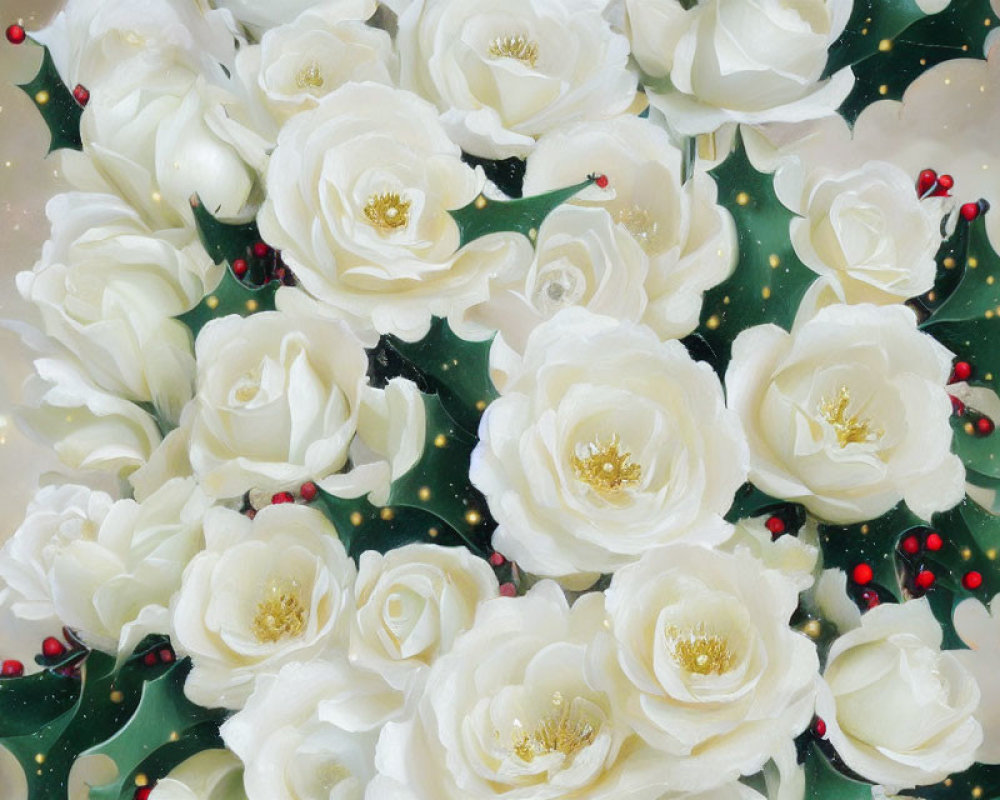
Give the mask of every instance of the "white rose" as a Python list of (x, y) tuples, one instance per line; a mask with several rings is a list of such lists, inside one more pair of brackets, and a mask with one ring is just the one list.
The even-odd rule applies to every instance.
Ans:
[(798, 320), (791, 333), (769, 324), (742, 331), (734, 342), (726, 383), (729, 406), (739, 414), (749, 439), (751, 455), (750, 480), (770, 495), (801, 503), (820, 519), (845, 524), (876, 518), (904, 499), (913, 512), (923, 517), (954, 506), (964, 495), (964, 467), (951, 451), (951, 405), (946, 389), (952, 355), (932, 338), (917, 331), (915, 315), (904, 306), (831, 305), (804, 321)]
[(703, 292), (723, 281), (734, 268), (737, 251), (735, 227), (728, 211), (716, 203), (717, 189), (711, 177), (699, 171), (683, 184), (680, 179), (682, 156), (663, 129), (639, 117), (619, 117), (612, 120), (579, 124), (542, 136), (527, 161), (524, 183), (525, 195), (539, 194), (572, 184), (583, 172), (606, 175), (608, 187), (590, 186), (570, 200), (569, 204), (604, 208), (620, 230), (624, 229), (639, 245), (650, 261), (643, 288), (648, 303), (641, 318), (663, 338), (679, 338), (693, 331), (699, 320)]
[(499, 586), (494, 572), (484, 560), (474, 556), (465, 547), (447, 548), (425, 544), (413, 544), (392, 550), (384, 555), (372, 550), (361, 554), (355, 593), (356, 613), (352, 623), (349, 656), (353, 665), (375, 672), (395, 690), (412, 693), (417, 682), (441, 655), (449, 651), (457, 635), (471, 627), (479, 604), (498, 595)]
[(898, 167), (884, 162), (868, 162), (861, 169), (840, 175), (814, 176), (800, 208), (793, 209), (803, 216), (790, 222), (790, 238), (796, 253), (805, 265), (822, 277), (822, 284), (829, 287), (835, 302), (887, 304), (898, 303), (924, 293), (933, 287), (936, 274), (936, 255), (941, 243), (941, 207), (935, 203), (920, 200), (913, 189), (912, 179)]
[(149, 796), (149, 800), (246, 800), (247, 796), (243, 788), (243, 773), (242, 764), (234, 754), (225, 750), (210, 749), (204, 750), (185, 760), (157, 782)]
[(223, 725), (221, 732), (226, 745), (239, 755), (245, 765), (244, 783), (248, 800), (362, 800), (365, 787), (374, 774), (374, 754), (378, 731), (346, 729), (340, 725), (344, 697), (353, 693), (362, 694), (353, 685), (357, 677), (346, 665), (313, 661), (285, 665), (277, 675), (261, 676), (253, 694), (242, 709)]
[(570, 610), (558, 585), (544, 580), (523, 597), (493, 599), (481, 605), (474, 627), (456, 640), (454, 648), (433, 665), (416, 713), (405, 721), (385, 725), (376, 750), (376, 766), (380, 774), (371, 785), (365, 800), (394, 800), (405, 797), (417, 800), (482, 800), (505, 797), (545, 800), (568, 797), (591, 800), (626, 796), (632, 800), (652, 800), (662, 795), (666, 776), (661, 756), (643, 745), (619, 718), (619, 712), (605, 694), (593, 688), (585, 678), (585, 647), (602, 627), (603, 611), (600, 594), (585, 595)]
[[(367, 386), (367, 357), (361, 343), (343, 322), (274, 311), (257, 313), (245, 318), (233, 315), (213, 320), (202, 329), (196, 344), (198, 375), (196, 399), (184, 424), (190, 428), (190, 458), (195, 474), (212, 495), (232, 498), (254, 488), (271, 493), (296, 488), (309, 479), (319, 481), (324, 488), (349, 497), (375, 490), (386, 491), (390, 478), (404, 472), (418, 457), (424, 434), (423, 406), (415, 385), (402, 379), (392, 380), (384, 391)], [(401, 463), (394, 456), (402, 451), (411, 455)], [(344, 474), (335, 474), (350, 462), (352, 468)]]
[(506, 374), (500, 383), (502, 394), (483, 414), (469, 478), (484, 493), (498, 525), (492, 545), (531, 573), (563, 577), (609, 572), (635, 560), (650, 547), (679, 540), (716, 544), (729, 537), (730, 527), (721, 520), (746, 477), (747, 449), (737, 418), (725, 409), (720, 382), (708, 365), (694, 362), (678, 341), (660, 342), (651, 329), (595, 315), (581, 308), (567, 308), (533, 330), (521, 359), (494, 344), (490, 365)]
[(59, 359), (39, 359), (34, 362), (35, 374), (30, 377), (23, 391), (25, 406), (19, 410), (19, 419), (35, 434), (51, 445), (63, 463), (72, 468), (117, 473), (128, 473), (144, 465), (160, 443), (161, 437), (154, 419), (137, 405), (95, 387), (76, 365)]
[(284, 663), (312, 658), (329, 649), (346, 650), (347, 626), (353, 607), (353, 590), (356, 571), (330, 522), (315, 509), (295, 504), (278, 504), (261, 509), (253, 520), (225, 508), (212, 508), (204, 517), (206, 549), (195, 557), (184, 572), (182, 587), (172, 607), (174, 642), (178, 651), (191, 656), (193, 665), (185, 685), (185, 694), (194, 702), (209, 707), (240, 708), (252, 692), (254, 681), (260, 675), (276, 673)]
[(236, 60), (237, 72), (250, 92), (253, 104), (263, 113), (256, 118), (258, 132), (273, 140), (282, 124), (295, 114), (314, 107), (320, 98), (350, 81), (371, 81), (392, 85), (397, 66), (391, 40), (386, 32), (366, 25), (364, 21), (376, 10), (376, 0), (338, 0), (305, 11), (291, 23), (269, 30), (262, 38), (260, 44), (241, 48)]
[(530, 260), (530, 245), (523, 236), (500, 234), (480, 238), (459, 250), (459, 228), (448, 211), (466, 206), (478, 195), (483, 178), (461, 161), (459, 148), (448, 139), (433, 107), (413, 94), (374, 83), (348, 84), (326, 96), (315, 109), (295, 116), (282, 129), (267, 172), (267, 197), (258, 218), (262, 236), (281, 251), (305, 289), (352, 321), (361, 330), (395, 333), (408, 339), (420, 339), (428, 329), (431, 316), (455, 316), (489, 296), (489, 277), (513, 263)]
[(860, 627), (836, 639), (830, 649), (815, 712), (826, 722), (828, 738), (845, 764), (864, 778), (884, 785), (893, 791), (936, 782), (971, 766), (983, 732), (974, 716), (980, 697), (978, 685), (952, 652), (941, 652), (942, 633), (925, 597), (900, 604), (882, 604), (862, 615)]
[(645, 287), (650, 261), (640, 246), (624, 228), (615, 225), (610, 215), (602, 209), (563, 205), (551, 212), (538, 229), (535, 258), (524, 270), (494, 283), (489, 300), (470, 310), (469, 318), (482, 326), (498, 330), (505, 343), (522, 353), (529, 334), (534, 328), (564, 307), (580, 305), (596, 313), (637, 323), (648, 305)]
[(996, 670), (1000, 660), (1000, 594), (991, 599), (989, 609), (981, 602), (973, 598), (967, 598), (956, 606), (953, 613), (955, 631), (969, 649), (953, 651), (953, 655), (975, 678), (980, 689), (981, 698), (975, 714), (983, 729), (984, 741), (976, 753), (975, 760), (982, 763), (1000, 764), (1000, 684), (996, 679)]
[(795, 584), (747, 554), (730, 555), (698, 546), (676, 545), (648, 551), (639, 561), (616, 572), (605, 597), (612, 630), (596, 639), (591, 650), (591, 683), (607, 692), (639, 735), (663, 753), (669, 772), (686, 788), (704, 790), (755, 772), (807, 727), (812, 715), (819, 664), (815, 646), (808, 638), (788, 627), (799, 600)]
[(815, 571), (819, 560), (818, 529), (814, 520), (808, 519), (797, 535), (781, 535), (775, 538), (765, 524), (769, 517), (765, 516), (740, 519), (734, 526), (733, 536), (721, 546), (724, 551), (734, 553), (745, 552), (762, 562), (765, 567), (782, 573), (800, 592), (809, 589), (813, 584)]
[(190, 230), (151, 231), (128, 204), (112, 195), (73, 193), (54, 196), (45, 209), (52, 226), (51, 235), (34, 270), (16, 275), (19, 293), (40, 310), (45, 332), (74, 353), (98, 387), (134, 402), (151, 402), (165, 419), (176, 422), (183, 406), (191, 396), (194, 365), (187, 328), (173, 317), (190, 309), (205, 295), (205, 285), (219, 275)]
[(235, 103), (234, 96), (199, 73), (177, 63), (145, 53), (120, 63), (94, 88), (79, 123), (84, 152), (63, 161), (68, 179), (80, 189), (121, 194), (155, 230), (194, 225), (189, 199), (197, 193), (205, 207), (220, 218), (233, 218), (242, 215), (256, 201), (257, 175), (247, 162), (256, 163), (257, 152), (248, 153), (226, 133), (224, 104)]
[(509, 0), (500, 12), (494, 0), (415, 0), (400, 16), (397, 40), (402, 64), (402, 84), (436, 103), (451, 136), (467, 152), (493, 159), (527, 155), (539, 135), (565, 124), (578, 121), (610, 118), (626, 111), (636, 96), (636, 76), (627, 69), (628, 43), (602, 16), (608, 0)]
[(686, 10), (681, 0), (626, 0), (627, 28), (637, 62), (652, 78), (670, 78), (662, 82), (653, 81), (646, 88), (651, 104), (663, 112), (672, 127), (683, 135), (711, 132), (726, 123), (797, 122), (834, 114), (853, 86), (854, 78), (850, 68), (844, 68), (823, 82), (819, 79), (826, 65), (828, 48), (844, 30), (852, 11), (852, 0), (805, 0), (792, 7), (778, 0), (702, 0)]
[(252, 32), (259, 33), (276, 26), (290, 23), (303, 12), (311, 8), (322, 8), (333, 3), (329, 0), (215, 0), (215, 5), (230, 12), (235, 18)]

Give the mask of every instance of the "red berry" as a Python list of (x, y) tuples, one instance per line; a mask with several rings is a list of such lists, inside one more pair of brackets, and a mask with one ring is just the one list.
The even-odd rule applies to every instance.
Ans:
[(914, 535), (909, 535), (902, 540), (901, 544), (901, 548), (906, 554), (913, 555), (919, 552), (920, 548), (920, 544), (918, 538)]
[(995, 431), (995, 423), (988, 416), (983, 416), (975, 421), (975, 426), (978, 433), (983, 436), (989, 436)]
[(609, 185), (609, 178), (605, 175), (601, 174), (596, 177), (595, 182), (598, 187), (604, 189)]
[(854, 582), (860, 585), (865, 585), (871, 582), (873, 578), (873, 571), (870, 565), (864, 563), (860, 563), (855, 566), (852, 572), (852, 578)]
[(825, 721), (821, 718), (817, 717), (813, 725), (813, 732), (817, 737), (822, 738), (826, 736), (827, 728)]
[(922, 569), (915, 577), (915, 583), (920, 588), (926, 590), (932, 587), (936, 579), (936, 577), (932, 571), (926, 569)]
[(264, 242), (256, 242), (253, 246), (253, 255), (258, 258), (263, 258), (267, 256), (270, 251), (270, 247)]
[(151, 794), (152, 790), (152, 786), (144, 786), (136, 789), (134, 796), (134, 800), (148, 800)]
[(274, 494), (271, 499), (272, 504), (293, 503), (294, 501), (294, 496), (289, 492), (285, 491)]
[(931, 551), (938, 551), (942, 549), (944, 543), (942, 538), (937, 532), (931, 532), (926, 536), (925, 543), (926, 548)]
[(237, 259), (233, 261), (232, 266), (233, 273), (239, 278), (243, 278), (248, 270), (248, 265), (246, 259)]
[(55, 658), (63, 655), (66, 651), (66, 649), (62, 642), (54, 637), (47, 637), (42, 643), (42, 652), (45, 657), (50, 658)]
[(83, 86), (81, 84), (77, 84), (73, 90), (72, 94), (77, 103), (81, 106), (85, 106), (88, 104), (90, 97), (89, 91)]
[(158, 659), (155, 651), (150, 651), (143, 656), (143, 662), (146, 666), (151, 667), (158, 663)]
[(24, 28), (20, 25), (16, 24), (12, 24), (6, 28), (6, 39), (12, 44), (18, 45), (24, 42), (26, 38), (26, 33)]
[(318, 493), (318, 488), (314, 482), (308, 481), (310, 482), (303, 483), (299, 492), (301, 497), (308, 502), (310, 502), (315, 499)]
[(953, 395), (949, 395), (951, 401), (953, 414), (957, 416), (961, 416), (964, 415), (966, 407), (962, 401)]
[(866, 589), (861, 594), (861, 599), (865, 602), (866, 606), (869, 610), (878, 606), (881, 602), (877, 592), (871, 589)]
[(495, 552), (489, 556), (489, 563), (494, 567), (499, 567), (503, 565), (506, 561), (505, 557), (499, 553)]
[(952, 374), (952, 382), (959, 381), (967, 381), (971, 376), (973, 371), (970, 363), (965, 361), (960, 361), (955, 363)]
[(175, 655), (173, 651), (169, 648), (164, 648), (159, 651), (159, 660), (163, 663), (168, 664), (172, 663), (175, 659)]
[(979, 216), (980, 210), (978, 203), (966, 203), (961, 206), (960, 211), (961, 214), (964, 219), (970, 222), (974, 220)]
[(969, 571), (963, 576), (962, 581), (963, 587), (969, 590), (975, 590), (981, 587), (983, 580), (981, 573), (977, 571)]
[(777, 516), (771, 516), (765, 521), (765, 526), (774, 537), (784, 533), (786, 530), (786, 526), (783, 520)]
[(512, 582), (508, 582), (500, 585), (499, 590), (500, 594), (505, 597), (512, 597), (516, 596), (516, 587)]
[(5, 660), (0, 667), (0, 677), (21, 677), (24, 673), (24, 666), (20, 661), (14, 660)]
[(939, 188), (946, 191), (951, 189), (954, 185), (954, 180), (952, 176), (948, 174), (945, 174), (938, 177), (937, 181)]
[(933, 187), (937, 180), (937, 172), (931, 169), (925, 169), (919, 174), (917, 186), (918, 195), (923, 196), (927, 191)]

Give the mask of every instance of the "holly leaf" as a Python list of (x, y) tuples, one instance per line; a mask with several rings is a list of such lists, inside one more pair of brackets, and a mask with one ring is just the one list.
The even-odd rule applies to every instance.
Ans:
[(979, 435), (967, 415), (962, 417), (953, 415), (950, 420), (953, 431), (952, 450), (960, 457), (967, 468), (975, 474), (992, 481), (1000, 480), (1000, 462), (997, 458), (998, 448), (996, 435), (986, 436)]
[(926, 16), (914, 0), (855, 0), (850, 20), (842, 34), (830, 48), (828, 60), (823, 76), (828, 77), (841, 69), (858, 63), (881, 52), (887, 52), (892, 46), (892, 40), (914, 23)]
[[(418, 342), (407, 342), (392, 336), (382, 337), (381, 345), (403, 360), (393, 365), (394, 375), (384, 368), (376, 380), (381, 386), (388, 379), (397, 375), (414, 378), (423, 391), (437, 393), (447, 413), (468, 432), (475, 434), (483, 411), (490, 402), (497, 397), (497, 392), (489, 376), (489, 353), (492, 340), (470, 341), (457, 336), (444, 318), (433, 318), (428, 334)], [(375, 366), (389, 367), (393, 360), (387, 354), (380, 363), (376, 353)]]
[(901, 795), (921, 798), (923, 800), (952, 800), (970, 798), (982, 798), (982, 800), (996, 800), (1000, 795), (1000, 765), (976, 764), (964, 772), (951, 775), (942, 783), (920, 786), (915, 789), (901, 791)]
[[(871, 27), (868, 34), (877, 48), (876, 53), (854, 64), (855, 87), (839, 110), (851, 124), (870, 103), (883, 99), (900, 99), (910, 83), (925, 71), (946, 60), (958, 58), (984, 58), (984, 40), (1000, 21), (987, 0), (953, 0), (944, 11), (916, 20), (893, 38), (889, 35), (877, 40)], [(882, 18), (879, 9), (888, 7), (894, 12), (899, 0), (866, 0), (862, 5), (872, 5), (874, 13), (867, 14), (874, 22)], [(880, 45), (884, 38), (889, 45)]]
[(238, 259), (246, 259), (249, 267), (248, 278), (253, 283), (260, 283), (260, 277), (255, 277), (255, 270), (263, 275), (263, 265), (252, 257), (253, 245), (261, 241), (259, 230), (255, 220), (243, 223), (227, 223), (216, 218), (202, 203), (197, 195), (191, 198), (191, 206), (200, 240), (206, 251), (216, 264), (226, 263), (231, 264)]
[(507, 201), (490, 200), (481, 195), (464, 207), (449, 212), (459, 226), (461, 246), (489, 234), (503, 231), (520, 233), (534, 242), (538, 228), (546, 216), (556, 207), (595, 181), (593, 177), (578, 184), (539, 195)]
[[(923, 558), (929, 568), (935, 571), (936, 581), (932, 593), (940, 586), (952, 592), (958, 600), (972, 596), (986, 602), (1000, 591), (1000, 572), (997, 568), (996, 561), (1000, 547), (1000, 517), (993, 515), (967, 497), (960, 504), (949, 510), (935, 515), (933, 521), (935, 529), (942, 537), (943, 545), (940, 550), (923, 554)], [(970, 571), (978, 571), (982, 578), (982, 584), (975, 589), (966, 588), (962, 578)], [(950, 614), (947, 618), (950, 626)]]
[(59, 675), (49, 670), (44, 670), (33, 674), (15, 678), (0, 678), (0, 739), (30, 734), (70, 709), (76, 700), (79, 692), (79, 683), (76, 679)]
[(738, 136), (735, 149), (722, 164), (711, 171), (719, 187), (719, 202), (731, 212), (735, 220), (739, 244), (739, 259), (733, 274), (724, 282), (706, 293), (697, 334), (702, 337), (716, 357), (715, 367), (721, 374), (729, 360), (731, 344), (740, 331), (758, 324), (773, 323), (789, 330), (805, 291), (817, 276), (802, 264), (794, 252), (789, 237), (789, 224), (794, 215), (780, 203), (773, 189), (772, 176), (757, 172), (749, 161), (742, 141)]
[(102, 755), (111, 758), (118, 768), (118, 777), (109, 783), (90, 788), (90, 800), (131, 800), (135, 791), (135, 779), (140, 773), (153, 780), (165, 775), (175, 766), (201, 750), (223, 747), (218, 728), (227, 713), (224, 709), (206, 709), (187, 700), (183, 690), (184, 681), (190, 670), (190, 659), (171, 664), (169, 669), (154, 680), (144, 683), (136, 711), (120, 730), (107, 740), (87, 750), (83, 755)]
[(69, 149), (82, 150), (82, 142), (80, 134), (80, 120), (83, 110), (59, 75), (47, 47), (43, 47), (43, 59), (39, 71), (31, 81), (19, 86), (31, 99), (37, 108), (50, 132), (49, 153), (59, 149)]
[(515, 157), (499, 160), (478, 157), (468, 153), (462, 152), (462, 160), (473, 168), (480, 167), (484, 170), (486, 177), (494, 183), (504, 194), (514, 199), (522, 197), (523, 182), (526, 169), (526, 160)]
[(232, 314), (237, 314), (244, 317), (262, 311), (275, 309), (275, 293), (282, 283), (276, 280), (260, 287), (253, 287), (242, 283), (227, 267), (218, 286), (201, 300), (194, 308), (176, 317), (190, 329), (196, 339), (199, 332), (210, 320)]
[(872, 800), (872, 785), (849, 778), (835, 769), (814, 742), (808, 747), (804, 766), (806, 786), (805, 797), (810, 800)]

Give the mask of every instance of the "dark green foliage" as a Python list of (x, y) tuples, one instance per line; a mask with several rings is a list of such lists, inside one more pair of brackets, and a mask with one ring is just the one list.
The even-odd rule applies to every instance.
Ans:
[[(71, 91), (63, 82), (56, 69), (47, 47), (43, 47), (44, 51), (43, 60), (38, 73), (30, 82), (19, 87), (30, 97), (41, 115), (50, 132), (49, 152), (64, 148), (81, 150), (80, 121), (83, 109), (75, 100)], [(44, 98), (46, 102), (38, 102)]]
[(855, 0), (850, 21), (838, 40), (830, 47), (828, 61), (823, 77), (827, 77), (847, 66), (854, 65), (881, 52), (880, 43), (892, 40), (914, 23), (926, 16), (914, 0)]
[(281, 283), (275, 280), (266, 285), (258, 288), (250, 287), (239, 281), (228, 267), (219, 285), (192, 309), (176, 318), (187, 325), (195, 339), (203, 326), (211, 320), (232, 314), (237, 314), (244, 317), (260, 311), (275, 310), (274, 296)]
[(804, 765), (806, 781), (806, 800), (872, 800), (872, 785), (851, 779), (835, 769), (814, 742), (808, 746)]
[(526, 166), (526, 160), (515, 157), (499, 160), (482, 158), (463, 152), (461, 159), (471, 167), (482, 167), (487, 177), (502, 191), (511, 198), (522, 198), (522, 189)]
[(231, 265), (236, 259), (246, 259), (250, 267), (249, 280), (254, 283), (259, 283), (262, 276), (254, 275), (254, 269), (261, 273), (260, 264), (251, 258), (252, 246), (261, 240), (256, 221), (241, 223), (227, 223), (219, 220), (201, 203), (199, 198), (192, 198), (191, 205), (200, 240), (206, 251), (216, 264), (225, 263)]

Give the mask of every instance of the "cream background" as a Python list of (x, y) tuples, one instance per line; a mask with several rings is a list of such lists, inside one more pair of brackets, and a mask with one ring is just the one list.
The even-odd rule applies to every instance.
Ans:
[[(44, 214), (45, 201), (62, 186), (58, 174), (56, 155), (45, 157), (49, 138), (47, 130), (29, 98), (15, 85), (32, 80), (40, 64), (42, 49), (27, 42), (15, 48), (4, 38), (0, 38), (0, 319), (30, 320), (30, 309), (14, 289), (14, 275), (20, 270), (30, 268), (39, 255), (48, 227)], [(18, 335), (0, 328), (0, 542), (20, 524), (27, 502), (45, 472), (59, 469), (59, 462), (48, 448), (30, 439), (16, 427), (11, 415), (12, 407), (20, 398), (21, 386), (31, 370), (31, 354)], [(58, 0), (0, 0), (0, 28), (19, 21), (28, 31), (43, 27), (62, 2)]]

